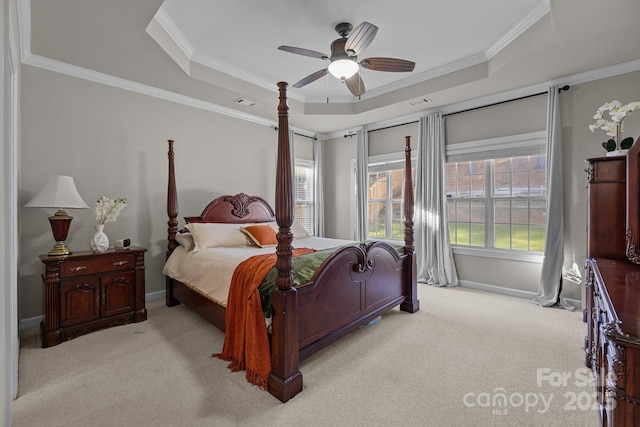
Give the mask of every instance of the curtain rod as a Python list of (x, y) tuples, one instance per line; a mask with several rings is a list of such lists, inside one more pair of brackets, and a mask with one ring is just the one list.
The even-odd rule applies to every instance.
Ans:
[[(459, 111), (446, 114), (442, 117), (456, 114), (475, 110), (483, 108), (524, 99), (537, 96), (549, 93), (546, 91), (537, 93), (516, 98), (509, 100), (502, 101), (490, 104)], [(367, 132), (373, 132), (383, 130), (414, 123), (418, 123), (418, 120), (408, 122), (370, 130)], [(570, 89), (570, 86), (566, 85), (558, 88), (558, 92), (566, 91)], [(351, 137), (357, 135), (357, 132), (351, 132), (344, 135), (344, 138)]]
[[(471, 108), (446, 114), (443, 114), (443, 117), (457, 114), (471, 111), (479, 109), (498, 105), (506, 103), (525, 99), (542, 95), (549, 93), (547, 91), (537, 93), (516, 98), (508, 100), (497, 102), (490, 104)], [(558, 88), (558, 93), (569, 90), (570, 86), (566, 85), (565, 86)]]
[[(317, 140), (317, 137), (310, 136), (302, 134), (295, 132), (294, 131), (294, 135), (305, 137), (310, 139)], [(276, 131), (279, 129), (277, 128), (279, 127), (275, 126), (272, 128)]]
[[(415, 123), (418, 123), (418, 119), (413, 121), (400, 123), (399, 124), (391, 125), (384, 127), (367, 130), (368, 133), (371, 133), (377, 131), (388, 129)], [(357, 135), (357, 132), (350, 132), (346, 134), (345, 133), (344, 138), (351, 137)]]
[(397, 127), (419, 122), (419, 120), (416, 120), (408, 122), (402, 123), (401, 123), (384, 127), (380, 128), (373, 129), (368, 131), (369, 133), (377, 131), (389, 129)]

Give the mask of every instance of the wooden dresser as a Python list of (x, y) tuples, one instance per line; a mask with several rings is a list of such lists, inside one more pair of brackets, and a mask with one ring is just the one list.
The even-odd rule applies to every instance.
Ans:
[(602, 258), (626, 260), (625, 248), (626, 196), (626, 156), (604, 157), (587, 160), (588, 188), (587, 248), (587, 258)]
[(43, 286), (44, 319), (41, 324), (42, 347), (49, 347), (97, 329), (146, 320), (147, 316), (145, 305), (145, 283), (144, 248), (132, 247), (125, 250), (110, 249), (105, 252), (99, 253), (88, 251), (75, 252), (69, 256), (55, 257), (44, 255), (40, 256), (43, 266), (42, 280)]
[[(640, 185), (635, 177), (630, 182), (627, 162), (631, 160), (631, 167), (635, 168), (637, 155), (630, 152), (629, 156), (588, 159), (588, 205), (586, 283), (586, 300), (585, 319), (587, 323), (587, 331), (585, 339), (585, 364), (593, 370), (601, 425), (614, 426), (640, 426), (640, 265), (631, 261), (627, 252), (628, 218), (630, 210), (627, 201), (638, 204)], [(640, 153), (640, 144), (636, 142), (633, 153)], [(629, 198), (629, 192), (636, 195)]]

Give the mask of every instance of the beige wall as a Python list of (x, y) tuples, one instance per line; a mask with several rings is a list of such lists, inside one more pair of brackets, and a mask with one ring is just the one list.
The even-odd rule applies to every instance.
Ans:
[(405, 146), (405, 137), (410, 136), (412, 150), (417, 152), (419, 127), (418, 122), (414, 122), (401, 125), (381, 129), (368, 132), (369, 152), (369, 156), (381, 155), (393, 153), (403, 153)]
[(446, 144), (453, 144), (534, 132), (546, 129), (547, 95), (543, 94), (509, 102), (449, 115), (445, 117), (446, 139)]
[[(242, 192), (262, 196), (270, 202), (274, 201), (277, 133), (269, 127), (240, 120), (25, 65), (22, 75), (22, 132), (20, 172), (20, 206), (25, 205), (45, 183), (50, 174), (73, 175), (80, 194), (91, 207), (100, 195), (111, 197), (127, 196), (128, 204), (115, 223), (108, 223), (104, 229), (111, 240), (131, 238), (132, 244), (148, 248), (146, 256), (146, 293), (165, 290), (162, 269), (166, 247), (167, 138), (175, 140), (177, 186), (179, 190), (179, 218), (200, 213), (208, 201), (222, 194)], [(20, 315), (22, 319), (42, 315), (42, 306), (39, 254), (46, 254), (54, 243), (47, 218), (53, 211), (39, 208), (21, 208), (20, 256)], [(95, 221), (90, 210), (71, 210), (69, 214), (74, 217), (67, 243), (72, 250), (87, 250)]]
[(349, 239), (353, 238), (354, 228), (354, 213), (352, 209), (353, 190), (352, 185), (353, 166), (352, 159), (356, 159), (357, 147), (357, 136), (341, 137), (323, 141), (324, 179), (324, 197), (325, 237)]
[(313, 147), (313, 139), (298, 134), (294, 134), (294, 154), (295, 158), (309, 160), (314, 160)]

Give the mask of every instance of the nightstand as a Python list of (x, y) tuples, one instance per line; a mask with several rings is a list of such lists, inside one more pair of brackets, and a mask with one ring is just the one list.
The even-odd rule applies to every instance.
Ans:
[(50, 347), (98, 329), (147, 320), (145, 304), (145, 285), (144, 248), (132, 247), (124, 250), (110, 249), (104, 252), (80, 251), (67, 256), (58, 256), (40, 255), (43, 266), (42, 279), (43, 285), (44, 319), (41, 323), (42, 347)]

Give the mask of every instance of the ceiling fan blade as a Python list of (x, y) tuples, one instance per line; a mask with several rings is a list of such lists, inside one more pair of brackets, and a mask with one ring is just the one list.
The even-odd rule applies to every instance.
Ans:
[(323, 69), (313, 73), (302, 79), (293, 85), (294, 88), (300, 88), (322, 77), (327, 74), (328, 70), (329, 69)]
[(329, 56), (323, 53), (307, 49), (289, 46), (283, 46), (278, 46), (278, 49), (284, 51), (292, 53), (311, 57), (321, 59), (329, 59)]
[(356, 56), (367, 47), (372, 42), (376, 35), (379, 27), (367, 22), (363, 22), (358, 26), (352, 30), (348, 37), (345, 47), (345, 51), (353, 51)]
[(378, 71), (397, 72), (409, 72), (414, 70), (415, 62), (395, 58), (375, 57), (364, 59), (359, 64), (364, 68)]
[(355, 96), (359, 96), (365, 94), (365, 86), (363, 81), (358, 72), (349, 78), (344, 80), (345, 83), (350, 92)]

